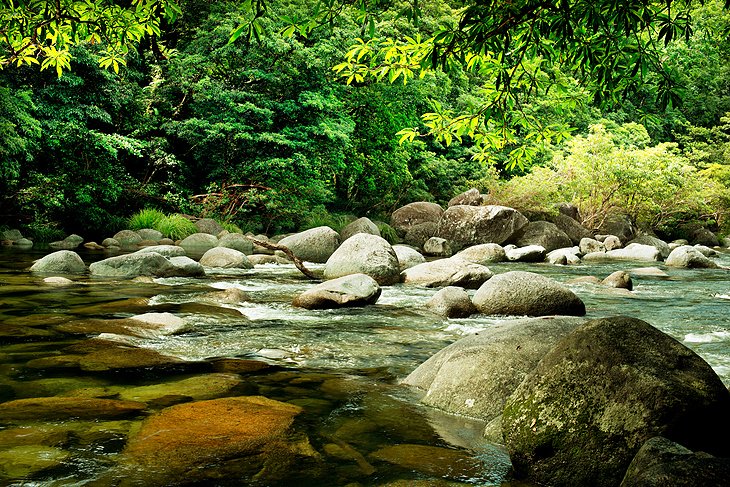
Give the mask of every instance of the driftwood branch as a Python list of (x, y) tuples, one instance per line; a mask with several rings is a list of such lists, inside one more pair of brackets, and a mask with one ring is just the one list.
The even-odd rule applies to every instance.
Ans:
[(307, 277), (314, 280), (320, 280), (320, 276), (318, 276), (304, 266), (303, 261), (296, 256), (288, 247), (281, 245), (256, 239), (247, 235), (246, 238), (255, 244), (271, 250), (278, 250), (284, 252), (290, 260), (292, 260), (297, 268)]

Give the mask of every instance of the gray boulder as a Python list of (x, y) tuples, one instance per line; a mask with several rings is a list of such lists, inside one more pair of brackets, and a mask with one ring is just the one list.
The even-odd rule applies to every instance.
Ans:
[(690, 237), (691, 244), (697, 244), (706, 246), (710, 247), (714, 247), (719, 246), (719, 241), (717, 237), (714, 233), (709, 230), (705, 228), (700, 228), (694, 231), (693, 231)]
[(106, 248), (113, 247), (121, 247), (120, 243), (116, 240), (112, 238), (105, 238), (102, 242), (102, 246)]
[(636, 232), (636, 229), (628, 216), (624, 215), (609, 215), (603, 222), (599, 228), (598, 233), (609, 235), (613, 235), (619, 238), (623, 243), (628, 242), (633, 238)]
[(175, 256), (168, 259), (174, 268), (173, 272), (175, 277), (200, 277), (205, 275), (205, 271), (202, 265), (194, 260), (186, 256)]
[(381, 288), (373, 278), (364, 274), (352, 274), (321, 283), (306, 291), (295, 298), (293, 302), (294, 306), (310, 309), (325, 309), (347, 307), (358, 307), (376, 303), (381, 293)]
[(625, 271), (616, 271), (611, 274), (601, 281), (601, 284), (614, 288), (627, 289), (630, 291), (633, 290), (633, 283), (631, 277), (629, 273)]
[(33, 242), (29, 239), (25, 238), (21, 238), (13, 242), (14, 246), (18, 247), (29, 248), (33, 246)]
[(448, 207), (460, 205), (478, 206), (482, 205), (484, 199), (479, 190), (475, 188), (472, 188), (458, 195), (451, 199), (448, 203)]
[(438, 315), (448, 318), (466, 318), (477, 312), (477, 311), (470, 298), (463, 288), (454, 286), (449, 286), (437, 291), (426, 304), (426, 308)]
[(59, 251), (51, 253), (36, 261), (30, 268), (30, 272), (47, 273), (76, 274), (81, 274), (86, 272), (86, 266), (80, 256), (75, 252), (68, 250), (59, 250)]
[(142, 229), (136, 231), (137, 234), (144, 240), (159, 242), (163, 238), (163, 234), (157, 230), (153, 229), (146, 228)]
[(244, 253), (234, 249), (225, 247), (215, 247), (205, 252), (199, 261), (202, 266), (217, 268), (228, 268), (249, 269), (254, 268)]
[(502, 206), (473, 206), (459, 205), (447, 208), (439, 222), (438, 236), (446, 239), (450, 242), (453, 249), (457, 250), (467, 246), (488, 243), (502, 244), (510, 239), (529, 222), (518, 210)]
[(581, 219), (579, 209), (576, 205), (566, 202), (558, 203), (557, 207), (560, 215), (566, 216), (576, 221), (580, 221)]
[(666, 266), (685, 268), (716, 268), (719, 266), (713, 261), (705, 256), (693, 246), (681, 246), (676, 248), (671, 252), (666, 261)]
[(694, 248), (706, 257), (718, 257), (719, 253), (715, 250), (706, 246), (697, 244), (698, 245), (694, 245)]
[(221, 233), (224, 229), (218, 222), (212, 219), (208, 218), (205, 218), (198, 220), (194, 223), (199, 233), (204, 233), (216, 236)]
[(404, 245), (395, 245), (392, 247), (395, 252), (399, 263), (399, 267), (400, 271), (413, 267), (426, 261), (424, 256), (419, 252), (411, 247)]
[(517, 477), (537, 484), (575, 486), (589, 485), (598, 487), (619, 485), (632, 460), (644, 442), (655, 436), (664, 436), (687, 447), (725, 456), (730, 450), (727, 440), (730, 429), (727, 413), (730, 409), (730, 393), (707, 363), (682, 344), (643, 321), (625, 316), (591, 320), (580, 326), (561, 340), (525, 378), (508, 399), (503, 412), (503, 435)]
[(406, 232), (403, 241), (407, 244), (422, 249), (426, 241), (435, 236), (438, 231), (438, 223), (434, 222), (425, 222), (411, 226)]
[(661, 257), (661, 251), (653, 245), (647, 245), (632, 243), (621, 249), (616, 249), (605, 252), (609, 260), (626, 260), (637, 261), (654, 262), (662, 260)]
[(136, 232), (131, 230), (121, 230), (114, 235), (113, 239), (117, 241), (121, 247), (126, 248), (131, 248), (136, 246), (143, 240), (141, 236)]
[(607, 235), (602, 241), (607, 251), (619, 249), (623, 248), (623, 244), (620, 239), (616, 236), (612, 235)]
[(723, 248), (730, 248), (730, 237), (727, 237), (723, 238), (721, 243)]
[(497, 262), (503, 262), (507, 259), (504, 248), (501, 245), (492, 243), (488, 243), (486, 244), (481, 244), (468, 247), (458, 252), (456, 256), (473, 263), (484, 265)]
[(543, 247), (547, 252), (558, 249), (572, 246), (572, 241), (566, 233), (561, 230), (553, 223), (545, 221), (535, 221), (527, 224), (521, 229), (513, 240), (514, 244), (520, 247), (525, 247), (535, 245)]
[(429, 287), (458, 286), (466, 288), (476, 288), (492, 277), (492, 273), (487, 267), (469, 262), (457, 257), (446, 258), (424, 263), (405, 270), (401, 273), (401, 280), (406, 284), (411, 284)]
[(579, 246), (553, 250), (546, 255), (545, 260), (552, 264), (559, 264), (564, 265), (569, 264), (573, 265), (578, 264), (582, 261), (578, 255), (581, 254)]
[(0, 240), (15, 242), (23, 238), (22, 234), (19, 230), (15, 229), (0, 231)]
[(662, 240), (656, 237), (649, 235), (639, 235), (629, 242), (629, 245), (634, 243), (653, 246), (657, 248), (660, 252), (662, 259), (666, 259), (670, 253), (670, 249), (668, 244)]
[(243, 235), (238, 233), (229, 233), (220, 237), (216, 246), (221, 247), (234, 249), (247, 255), (253, 254), (253, 243)]
[(664, 487), (668, 486), (677, 487), (726, 487), (730, 478), (730, 458), (720, 458), (704, 453), (696, 453), (676, 443), (661, 436), (657, 436), (646, 441), (632, 461), (624, 477), (620, 487)]
[(574, 245), (578, 245), (582, 238), (592, 238), (593, 234), (591, 231), (584, 227), (577, 221), (569, 216), (561, 213), (551, 218), (551, 220), (556, 226), (559, 229), (566, 234)]
[(438, 204), (427, 202), (415, 202), (406, 205), (394, 211), (391, 216), (391, 220), (390, 224), (401, 237), (405, 235), (411, 227), (420, 224), (429, 222), (434, 223), (438, 223), (443, 213), (443, 209)]
[(400, 271), (398, 259), (391, 245), (383, 237), (367, 234), (356, 234), (344, 242), (327, 260), (324, 275), (325, 279), (332, 279), (352, 274), (363, 273), (373, 278), (381, 285), (388, 285), (397, 283), (400, 278)]
[(448, 241), (442, 238), (436, 237), (430, 237), (423, 245), (423, 249), (425, 254), (427, 255), (443, 257), (448, 257), (452, 255), (452, 250), (450, 246)]
[(162, 255), (167, 258), (179, 256), (185, 256), (185, 249), (179, 246), (171, 245), (157, 245), (153, 246), (145, 247), (135, 252), (136, 253), (146, 253), (153, 252)]
[(579, 243), (580, 253), (584, 254), (584, 255), (597, 252), (605, 252), (606, 250), (604, 243), (592, 238), (582, 238)]
[(585, 315), (585, 305), (574, 293), (561, 284), (549, 278), (534, 273), (519, 271), (512, 271), (496, 275), (482, 285), (473, 297), (473, 301), (480, 313), (491, 315), (534, 316), (557, 315), (571, 315), (580, 316)]
[(340, 240), (344, 241), (348, 238), (358, 233), (365, 233), (378, 236), (382, 236), (379, 229), (368, 217), (361, 217), (344, 227), (340, 232)]
[(340, 235), (328, 226), (321, 226), (282, 238), (278, 243), (289, 248), (296, 256), (302, 260), (317, 263), (325, 263), (340, 245)]
[(62, 250), (72, 250), (76, 248), (83, 243), (84, 239), (78, 235), (72, 234), (63, 239), (64, 240), (49, 243), (49, 248), (53, 249)]
[(218, 239), (216, 236), (206, 233), (195, 233), (183, 239), (179, 244), (188, 254), (201, 254), (217, 246), (218, 244)]
[(167, 258), (157, 253), (151, 252), (149, 253), (135, 253), (117, 256), (93, 263), (89, 267), (90, 273), (94, 276), (107, 277), (130, 278), (140, 276), (170, 277), (178, 275), (175, 267)]
[(425, 392), (420, 402), (450, 413), (471, 417), (489, 422), (501, 415), (507, 399), (528, 374), (534, 369), (542, 358), (558, 341), (586, 320), (581, 318), (567, 317), (551, 317), (503, 321), (487, 329), (460, 339), (436, 353), (417, 368), (403, 382)]
[(508, 261), (518, 262), (541, 262), (545, 259), (546, 253), (546, 249), (539, 245), (531, 245), (523, 247), (517, 247), (511, 246), (505, 247), (505, 253)]

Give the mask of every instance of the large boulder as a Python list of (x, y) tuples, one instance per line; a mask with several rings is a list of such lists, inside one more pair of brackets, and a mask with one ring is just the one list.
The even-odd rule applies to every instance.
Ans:
[(539, 245), (530, 245), (523, 247), (516, 247), (513, 245), (509, 245), (505, 247), (505, 254), (508, 261), (517, 262), (540, 262), (544, 260), (546, 255), (546, 249)]
[(484, 199), (479, 190), (475, 188), (470, 189), (457, 195), (448, 202), (448, 207), (460, 205), (477, 206), (482, 205)]
[(605, 245), (604, 243), (592, 238), (584, 238), (580, 240), (579, 245), (580, 253), (586, 255), (591, 253), (602, 252), (606, 251)]
[[(256, 483), (268, 484), (266, 475), (276, 470), (275, 465), (285, 460), (296, 461), (287, 437), (294, 419), (301, 411), (301, 407), (257, 396), (225, 398), (181, 404), (164, 409), (146, 419), (136, 433), (130, 437), (120, 459), (120, 463), (128, 467), (127, 477), (132, 485), (166, 485), (179, 483), (183, 478), (187, 482), (199, 484), (217, 483), (216, 473), (226, 472), (226, 465), (231, 463), (228, 474), (236, 476), (243, 485), (256, 476)], [(300, 454), (306, 449), (302, 446)]]
[(685, 346), (643, 321), (626, 317), (614, 317), (588, 321), (562, 339), (539, 363), (507, 400), (503, 413), (503, 433), (517, 479), (526, 479), (537, 484), (560, 486), (589, 485), (598, 487), (618, 485), (632, 460), (644, 442), (655, 436), (664, 436), (685, 446), (718, 455), (727, 455), (730, 451), (727, 439), (730, 432), (730, 393), (708, 364)]
[(249, 269), (254, 268), (244, 253), (234, 249), (225, 247), (214, 247), (204, 253), (199, 262), (203, 266), (217, 268), (228, 268)]
[(364, 274), (352, 274), (320, 283), (296, 297), (293, 302), (294, 306), (310, 309), (326, 309), (346, 307), (356, 307), (374, 304), (381, 294), (381, 288), (373, 278)]
[(238, 233), (229, 233), (220, 237), (217, 244), (218, 247), (222, 247), (234, 249), (247, 255), (253, 254), (253, 243), (243, 235)]
[(181, 256), (185, 256), (185, 249), (179, 246), (171, 245), (157, 245), (153, 246), (145, 247), (135, 252), (138, 253), (148, 253), (152, 252), (157, 253), (164, 256), (168, 258)]
[(426, 304), (426, 308), (435, 313), (448, 318), (466, 318), (477, 312), (476, 308), (471, 301), (471, 299), (463, 288), (455, 286), (449, 286), (437, 291)]
[(663, 437), (659, 436), (647, 440), (632, 461), (621, 483), (621, 487), (664, 487), (668, 486), (677, 487), (726, 487), (730, 478), (730, 458), (720, 458), (704, 453), (696, 453), (682, 446)]
[(553, 223), (545, 221), (535, 221), (527, 224), (520, 230), (512, 240), (517, 247), (524, 247), (534, 245), (542, 246), (547, 252), (561, 248), (571, 247), (573, 242), (566, 233), (561, 230)]
[(199, 255), (217, 246), (218, 244), (218, 239), (216, 236), (206, 233), (195, 233), (183, 239), (178, 245), (184, 249), (185, 249), (186, 253), (194, 255), (195, 254)]
[(600, 226), (597, 233), (616, 236), (620, 239), (622, 243), (627, 243), (636, 235), (636, 229), (628, 216), (624, 215), (617, 215), (613, 214), (606, 217)]
[(327, 260), (324, 275), (325, 279), (332, 279), (352, 274), (363, 273), (373, 278), (381, 285), (391, 285), (400, 281), (400, 269), (398, 259), (391, 245), (382, 237), (366, 234), (356, 234), (344, 242)]
[(540, 316), (551, 315), (569, 315), (580, 316), (585, 315), (585, 305), (574, 293), (560, 283), (541, 275), (522, 271), (511, 271), (506, 273), (496, 275), (482, 285), (473, 297), (473, 301), (480, 313), (492, 315)]
[(83, 243), (84, 239), (78, 235), (72, 234), (63, 239), (64, 240), (49, 243), (49, 248), (56, 250), (73, 250)]
[(134, 253), (113, 257), (92, 263), (89, 267), (90, 275), (105, 277), (130, 278), (140, 276), (170, 277), (178, 275), (176, 268), (168, 259), (157, 253), (152, 252), (150, 253)]
[(431, 256), (448, 257), (452, 255), (452, 250), (448, 241), (442, 238), (436, 237), (431, 237), (423, 244), (423, 248), (424, 254)]
[(278, 243), (290, 249), (296, 256), (302, 260), (317, 263), (325, 263), (340, 245), (340, 235), (328, 226), (321, 226), (304, 231), (281, 239)]
[(137, 246), (143, 240), (141, 236), (136, 232), (132, 230), (121, 230), (115, 234), (112, 238), (118, 242), (121, 247), (126, 248), (131, 248)]
[(174, 268), (173, 275), (177, 277), (200, 277), (205, 275), (205, 270), (201, 264), (186, 256), (175, 256), (168, 259)]
[(438, 231), (438, 222), (426, 222), (414, 225), (408, 228), (402, 240), (407, 244), (419, 248), (423, 248), (425, 242), (436, 235)]
[(143, 241), (152, 241), (159, 242), (163, 238), (163, 234), (159, 231), (154, 229), (147, 228), (143, 228), (136, 231), (137, 234), (141, 237)]
[(719, 241), (716, 235), (711, 231), (705, 228), (699, 228), (691, 233), (690, 238), (691, 243), (697, 245), (702, 245), (710, 247), (714, 247), (719, 246)]
[(361, 217), (344, 227), (340, 232), (340, 240), (344, 241), (353, 235), (360, 233), (365, 233), (378, 236), (382, 236), (379, 229), (368, 217)]
[(502, 206), (473, 206), (459, 205), (447, 208), (439, 222), (438, 236), (449, 240), (454, 250), (473, 245), (488, 243), (502, 244), (510, 239), (529, 222), (518, 210)]
[(634, 239), (630, 241), (628, 245), (634, 243), (653, 246), (659, 250), (661, 255), (662, 259), (666, 259), (670, 253), (670, 249), (668, 244), (664, 241), (656, 237), (649, 235), (637, 235)]
[(551, 218), (552, 222), (556, 225), (556, 227), (566, 234), (575, 245), (579, 244), (582, 238), (592, 238), (593, 234), (590, 230), (584, 227), (577, 221), (569, 216), (561, 213)]
[(492, 243), (485, 244), (481, 244), (468, 247), (458, 252), (456, 256), (473, 263), (484, 265), (497, 262), (502, 262), (506, 260), (506, 256), (504, 248), (501, 245)]
[(504, 321), (483, 331), (460, 339), (436, 353), (412, 372), (403, 382), (421, 390), (425, 394), (421, 400), (425, 404), (453, 414), (463, 415), (488, 422), (500, 416), (507, 399), (528, 374), (534, 369), (545, 354), (562, 338), (586, 320), (573, 317), (546, 317)]
[(696, 248), (692, 246), (681, 246), (676, 248), (670, 253), (665, 262), (667, 266), (685, 268), (716, 268), (719, 266), (713, 261), (704, 255)]
[(545, 260), (550, 263), (563, 265), (570, 264), (579, 264), (581, 261), (580, 256), (581, 252), (579, 247), (575, 246), (573, 247), (553, 250), (546, 255)]
[(661, 251), (656, 247), (652, 245), (645, 245), (636, 243), (632, 243), (621, 249), (616, 249), (605, 252), (594, 252), (584, 255), (583, 259), (586, 261), (599, 261), (603, 260), (614, 261), (627, 261), (650, 262), (656, 262), (661, 260)]
[(399, 208), (392, 213), (390, 224), (401, 237), (405, 235), (411, 227), (420, 224), (429, 222), (434, 223), (438, 223), (443, 213), (443, 209), (438, 204), (427, 202), (414, 202)]
[(31, 272), (46, 273), (76, 274), (81, 274), (86, 272), (86, 266), (81, 258), (77, 253), (70, 250), (59, 250), (43, 257), (35, 262), (30, 269)]
[(201, 233), (205, 233), (216, 236), (224, 230), (223, 226), (216, 221), (212, 219), (208, 218), (205, 218), (198, 220), (194, 223), (197, 230)]
[(422, 263), (426, 262), (425, 257), (419, 252), (411, 247), (404, 245), (394, 245), (393, 250), (395, 251), (399, 264), (400, 271), (410, 268)]
[(475, 264), (457, 257), (447, 258), (423, 263), (405, 270), (401, 274), (401, 279), (403, 283), (431, 287), (458, 286), (468, 288), (477, 288), (492, 277), (493, 273), (486, 267), (479, 264)]

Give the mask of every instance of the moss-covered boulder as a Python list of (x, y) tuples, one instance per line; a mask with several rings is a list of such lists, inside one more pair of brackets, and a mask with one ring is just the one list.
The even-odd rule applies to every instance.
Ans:
[(70, 456), (69, 452), (58, 448), (38, 445), (15, 446), (6, 450), (0, 451), (0, 480), (23, 480), (49, 469), (60, 466)]
[(625, 316), (588, 321), (562, 339), (541, 361), (507, 400), (503, 414), (503, 435), (514, 466), (516, 476), (544, 485), (559, 486), (589, 485), (598, 487), (618, 485), (632, 460), (645, 441), (655, 436), (664, 436), (690, 448), (726, 456), (730, 448), (726, 440), (730, 434), (730, 393), (708, 364), (685, 346), (643, 321)]
[(0, 404), (0, 421), (6, 421), (36, 419), (100, 418), (111, 418), (127, 416), (136, 414), (145, 409), (146, 405), (139, 402), (92, 398), (68, 397), (58, 397), (54, 396), (13, 400)]

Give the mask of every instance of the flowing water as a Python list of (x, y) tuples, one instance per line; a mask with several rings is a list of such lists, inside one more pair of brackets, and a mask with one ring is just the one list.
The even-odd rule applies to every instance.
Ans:
[[(35, 397), (124, 398), (146, 386), (173, 385), (173, 390), (150, 395), (145, 410), (121, 419), (0, 419), (0, 483), (14, 485), (161, 485), (150, 472), (124, 470), (126, 439), (140, 428), (142, 419), (168, 406), (210, 397), (211, 392), (175, 395), (174, 384), (223, 373), (237, 377), (235, 384), (212, 397), (259, 395), (303, 408), (293, 424), (301, 443), (306, 438), (308, 461), (299, 461), (261, 481), (235, 465), (210, 463), (203, 470), (185, 477), (187, 483), (198, 485), (416, 485), (501, 485), (510, 463), (502, 448), (480, 441), (482, 423), (449, 416), (419, 406), (415, 395), (398, 382), (432, 354), (466, 334), (488, 328), (503, 318), (483, 316), (445, 321), (423, 310), (434, 290), (400, 285), (385, 287), (377, 305), (359, 309), (312, 311), (291, 307), (291, 298), (312, 285), (293, 266), (265, 265), (253, 269), (210, 274), (204, 278), (167, 278), (146, 282), (73, 277), (75, 284), (59, 288), (45, 284), (26, 269), (45, 252), (0, 249), (0, 402)], [(661, 267), (670, 277), (634, 277), (634, 291), (629, 294), (590, 284), (568, 284), (585, 301), (589, 318), (622, 314), (644, 319), (696, 351), (712, 366), (727, 386), (730, 382), (730, 276), (725, 270), (680, 270)], [(69, 351), (89, 346), (88, 338), (99, 335), (108, 343), (138, 347), (186, 361), (166, 366), (107, 368), (68, 362)], [(646, 266), (634, 263), (559, 266), (539, 264), (497, 264), (489, 267), (496, 273), (527, 269), (565, 282), (584, 274), (604, 277), (615, 270)], [(184, 320), (184, 328), (175, 334), (121, 334), (107, 324), (145, 312), (169, 312)], [(215, 299), (234, 287), (246, 295), (245, 301)], [(104, 253), (81, 253), (87, 264), (105, 257)], [(730, 267), (730, 253), (720, 256), (720, 263)]]

